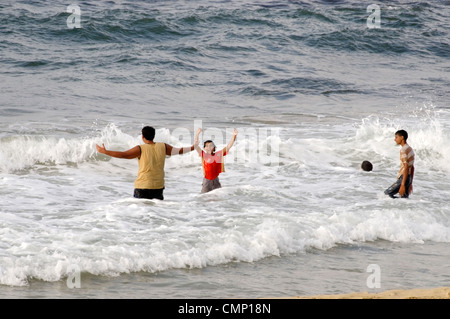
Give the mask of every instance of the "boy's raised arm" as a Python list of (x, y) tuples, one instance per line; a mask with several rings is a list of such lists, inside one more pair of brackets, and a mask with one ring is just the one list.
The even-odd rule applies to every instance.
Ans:
[(229, 150), (233, 145), (236, 139), (236, 137), (238, 133), (239, 132), (235, 129), (234, 128), (233, 136), (228, 144), (225, 149), (225, 153), (226, 155), (229, 151)]
[(197, 149), (197, 151), (200, 155), (202, 151), (198, 144), (199, 144), (199, 136), (202, 131), (202, 130), (203, 129), (199, 128), (196, 133), (194, 140), (194, 145), (196, 151)]

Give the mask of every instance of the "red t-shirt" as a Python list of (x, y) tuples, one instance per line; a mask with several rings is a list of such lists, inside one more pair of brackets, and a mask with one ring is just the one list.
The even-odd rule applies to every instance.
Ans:
[(207, 152), (202, 151), (201, 155), (202, 159), (202, 164), (204, 173), (204, 177), (210, 180), (213, 180), (218, 177), (220, 173), (225, 172), (223, 156), (227, 156), (226, 149), (224, 149), (215, 153), (214, 155), (206, 153)]

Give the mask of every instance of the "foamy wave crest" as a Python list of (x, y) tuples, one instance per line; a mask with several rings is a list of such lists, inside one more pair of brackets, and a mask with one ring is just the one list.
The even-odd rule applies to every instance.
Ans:
[[(245, 214), (223, 210), (219, 214), (212, 211), (186, 210), (187, 206), (170, 203), (159, 203), (153, 211), (146, 205), (139, 205), (135, 202), (118, 202), (100, 207), (83, 216), (73, 215), (69, 223), (85, 230), (78, 232), (69, 228), (61, 234), (56, 228), (45, 232), (49, 237), (41, 236), (41, 243), (25, 242), (9, 251), (15, 255), (0, 257), (0, 285), (26, 286), (30, 278), (47, 281), (57, 281), (69, 277), (71, 265), (82, 274), (109, 276), (142, 271), (154, 273), (171, 269), (202, 268), (236, 262), (255, 262), (267, 257), (296, 253), (302, 253), (311, 249), (327, 250), (339, 244), (352, 244), (380, 239), (396, 242), (421, 244), (426, 241), (450, 242), (450, 229), (445, 211), (435, 214), (415, 210), (413, 202), (406, 210), (400, 210), (401, 205), (392, 204), (391, 208), (374, 208), (363, 213), (353, 205), (349, 207), (336, 208), (332, 214), (322, 212), (303, 214), (293, 214), (290, 210), (274, 212), (271, 208), (248, 209)], [(65, 220), (58, 220), (59, 227), (67, 227)], [(246, 191), (259, 192), (265, 188), (251, 188)], [(183, 217), (178, 215), (183, 210)], [(6, 241), (14, 239), (5, 237)]]
[(64, 138), (29, 136), (16, 136), (1, 139), (0, 166), (1, 171), (11, 171), (23, 169), (38, 164), (56, 164), (79, 163), (85, 160), (92, 155), (93, 149), (93, 140), (72, 140)]
[(114, 124), (110, 124), (102, 130), (99, 137), (64, 137), (28, 135), (14, 136), (5, 136), (0, 139), (0, 171), (15, 171), (29, 168), (38, 165), (53, 165), (76, 164), (90, 160), (97, 159), (95, 144), (105, 143), (105, 145), (122, 147), (127, 146), (136, 145), (138, 139), (124, 133), (118, 128)]
[(441, 216), (436, 216), (427, 212), (419, 213), (413, 209), (407, 209), (403, 211), (396, 209), (375, 209), (361, 216), (361, 213), (356, 213), (350, 210), (338, 212), (329, 217), (329, 223), (320, 226), (312, 232), (309, 243), (312, 247), (320, 249), (328, 249), (338, 244), (353, 244), (358, 242), (375, 241), (380, 239), (393, 242), (414, 243), (424, 243), (425, 241), (444, 242), (450, 242), (450, 227), (446, 226), (448, 222), (448, 218)]
[[(3, 258), (0, 267), (0, 284), (14, 286), (27, 286), (30, 278), (52, 282), (67, 278), (70, 274), (69, 269), (73, 266), (81, 272), (81, 278), (86, 273), (103, 276), (117, 276), (121, 274), (143, 271), (153, 273), (174, 269), (186, 269), (202, 268), (236, 262), (255, 262), (267, 257), (303, 252), (313, 249), (326, 250), (341, 244), (354, 244), (358, 242), (373, 241), (380, 239), (396, 242), (411, 243), (421, 243), (425, 241), (450, 242), (450, 229), (434, 218), (425, 214), (414, 219), (406, 218), (398, 210), (374, 210), (365, 216), (356, 217), (354, 213), (346, 211), (338, 212), (327, 218), (327, 222), (309, 220), (310, 226), (305, 228), (298, 224), (287, 224), (276, 219), (268, 218), (255, 226), (253, 231), (236, 228), (227, 230), (210, 230), (189, 225), (184, 225), (177, 230), (183, 232), (181, 236), (172, 237), (175, 229), (168, 226), (155, 227), (152, 231), (158, 233), (159, 239), (153, 238), (139, 239), (132, 236), (124, 237), (128, 240), (150, 243), (137, 245), (122, 243), (119, 239), (113, 244), (95, 246), (89, 246), (90, 252), (88, 256), (83, 252), (87, 249), (84, 242), (88, 238), (107, 237), (106, 232), (111, 233), (111, 229), (104, 229), (105, 234), (98, 228), (74, 238), (80, 239), (71, 243), (71, 249), (62, 246), (55, 250), (43, 247), (35, 256), (20, 256), (16, 258)], [(19, 250), (26, 250), (30, 247), (19, 247)], [(408, 214), (415, 214), (413, 210), (408, 210)]]
[[(156, 227), (151, 231), (158, 234), (158, 239), (154, 237), (146, 239), (147, 244), (131, 245), (119, 241), (103, 246), (89, 246), (89, 256), (84, 252), (87, 248), (85, 241), (99, 236), (98, 232), (103, 232), (97, 228), (77, 236), (69, 237), (70, 249), (63, 244), (56, 249), (42, 248), (35, 246), (34, 257), (30, 255), (31, 245), (17, 247), (17, 251), (24, 250), (28, 251), (29, 255), (16, 257), (0, 258), (0, 284), (14, 286), (25, 286), (29, 284), (30, 278), (52, 282), (68, 277), (70, 266), (75, 266), (82, 273), (89, 273), (93, 275), (116, 276), (125, 273), (144, 271), (151, 273), (172, 269), (199, 268), (241, 261), (248, 262), (253, 262), (268, 256), (278, 256), (285, 252), (295, 252), (297, 243), (283, 224), (273, 220), (267, 220), (255, 226), (255, 231), (246, 233), (237, 229), (223, 230), (211, 230), (183, 224), (179, 228), (183, 236), (172, 237), (172, 229), (164, 226)], [(102, 236), (107, 237), (106, 232), (112, 232), (109, 228)], [(70, 244), (70, 238), (75, 239)]]
[[(107, 149), (123, 151), (143, 143), (140, 135), (133, 136), (124, 132), (112, 122), (105, 127), (93, 137), (61, 137), (38, 135), (6, 136), (0, 139), (0, 171), (8, 172), (31, 168), (36, 165), (54, 165), (77, 164), (88, 161), (109, 160), (109, 158), (97, 153), (96, 144), (104, 144)], [(278, 145), (280, 144), (279, 133), (277, 129), (265, 129), (239, 128), (240, 139), (228, 157), (228, 161), (246, 164), (252, 164), (259, 163), (265, 165), (278, 165)], [(187, 147), (192, 145), (194, 134), (186, 128), (179, 128), (172, 130), (165, 128), (156, 129), (155, 142), (164, 142), (177, 147)], [(226, 146), (232, 135), (229, 131), (206, 129), (204, 138), (210, 138), (210, 133), (214, 133), (215, 141), (219, 148)], [(187, 156), (174, 157), (168, 165), (179, 166), (192, 163), (195, 158), (195, 152)], [(256, 150), (252, 147), (257, 144)]]

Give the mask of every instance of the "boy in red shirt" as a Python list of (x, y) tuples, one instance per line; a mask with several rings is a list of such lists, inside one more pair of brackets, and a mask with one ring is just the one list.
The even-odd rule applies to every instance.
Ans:
[[(227, 146), (221, 150), (216, 152), (216, 146), (212, 140), (208, 140), (204, 142), (204, 151), (196, 143), (196, 149), (199, 154), (202, 158), (202, 165), (204, 174), (204, 178), (202, 184), (202, 189), (201, 193), (205, 193), (221, 187), (219, 179), (219, 174), (225, 171), (224, 166), (224, 161), (223, 157), (227, 155), (230, 149), (233, 145), (236, 139), (238, 133), (236, 129), (234, 129), (234, 134)], [(198, 129), (196, 137), (196, 140), (198, 140), (198, 135), (201, 133), (202, 129)]]

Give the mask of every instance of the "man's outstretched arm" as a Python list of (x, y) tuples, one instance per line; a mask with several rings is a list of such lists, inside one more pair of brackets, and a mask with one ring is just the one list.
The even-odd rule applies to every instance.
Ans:
[(116, 151), (106, 150), (106, 149), (103, 143), (102, 146), (96, 145), (97, 151), (100, 153), (113, 157), (118, 158), (131, 159), (136, 158), (140, 156), (141, 152), (140, 146), (137, 146), (133, 148), (126, 151)]
[(164, 144), (166, 145), (166, 155), (170, 156), (175, 155), (179, 155), (193, 151), (195, 149), (195, 145), (193, 145), (189, 147), (176, 148), (168, 144)]
[(165, 144), (166, 148), (166, 155), (170, 156), (175, 155), (179, 155), (190, 152), (196, 149), (198, 150), (198, 142), (199, 144), (198, 138), (199, 134), (203, 130), (199, 129), (196, 134), (193, 145), (189, 147), (176, 148), (169, 144)]

